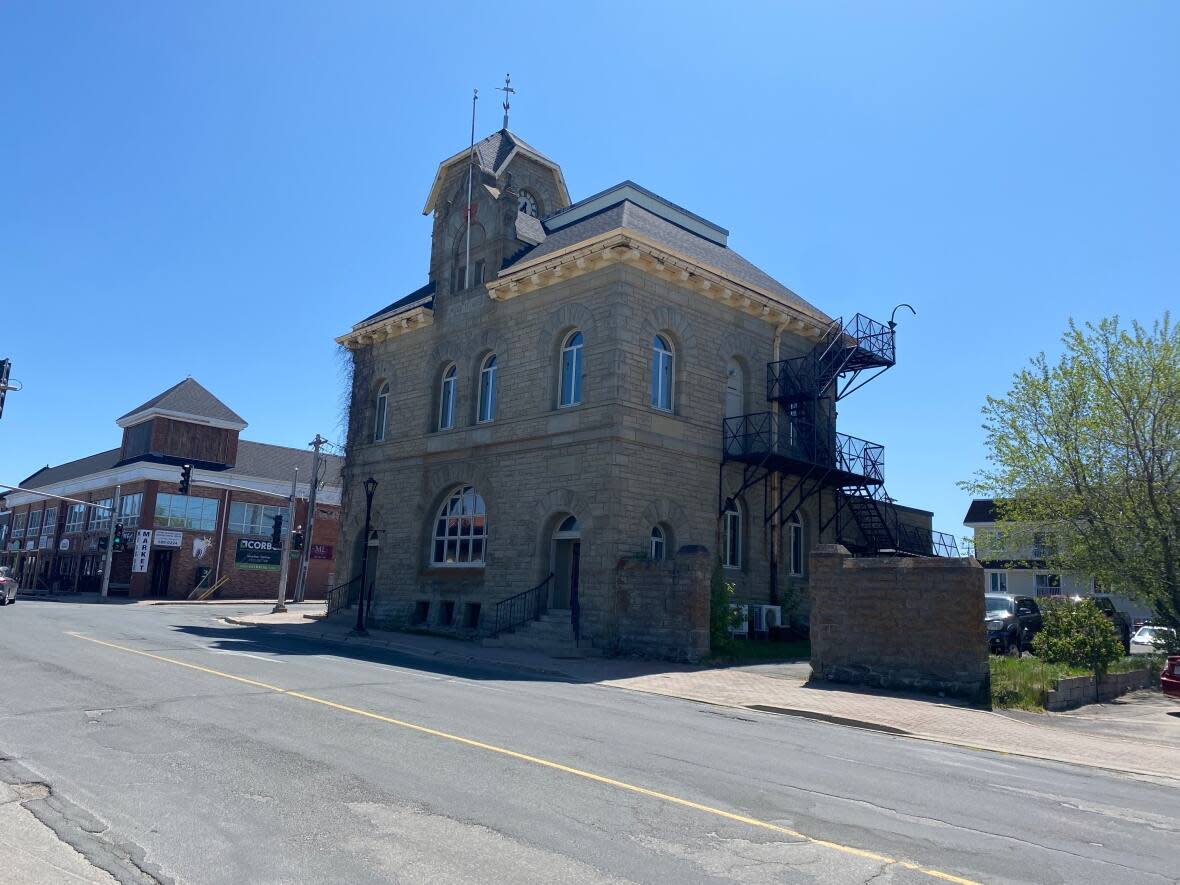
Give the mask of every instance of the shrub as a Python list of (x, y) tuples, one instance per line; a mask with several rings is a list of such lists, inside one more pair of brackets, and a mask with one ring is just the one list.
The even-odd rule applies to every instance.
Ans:
[(740, 614), (730, 608), (735, 589), (735, 585), (724, 580), (720, 560), (715, 563), (710, 582), (710, 646), (712, 655), (716, 656), (730, 654), (733, 650), (734, 642), (731, 631), (741, 620)]
[(1051, 600), (1042, 607), (1043, 628), (1033, 639), (1033, 652), (1048, 663), (1085, 667), (1101, 678), (1109, 667), (1123, 657), (1123, 647), (1115, 627), (1105, 615), (1089, 600), (1073, 603), (1066, 600)]

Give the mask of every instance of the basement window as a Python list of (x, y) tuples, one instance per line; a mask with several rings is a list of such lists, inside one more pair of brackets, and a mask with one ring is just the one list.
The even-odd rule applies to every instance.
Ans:
[(469, 602), (464, 605), (463, 623), (462, 626), (467, 629), (474, 629), (478, 628), (481, 610), (481, 604), (477, 602)]
[(444, 601), (440, 603), (439, 622), (440, 626), (450, 626), (454, 620), (454, 615), (455, 603), (452, 601)]
[(416, 600), (411, 618), (411, 624), (418, 625), (425, 623), (428, 619), (430, 604), (429, 600)]

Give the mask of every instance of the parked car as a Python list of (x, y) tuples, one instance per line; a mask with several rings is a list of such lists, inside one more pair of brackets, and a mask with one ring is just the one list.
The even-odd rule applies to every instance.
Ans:
[(1180, 699), (1180, 655), (1173, 655), (1168, 658), (1167, 664), (1161, 673), (1160, 682), (1162, 692), (1166, 695)]
[(992, 653), (1017, 655), (1031, 646), (1032, 639), (1041, 629), (1043, 624), (1041, 612), (1034, 599), (1030, 597), (999, 594), (985, 594), (985, 621), (988, 632), (989, 649)]
[[(1097, 595), (1089, 598), (1098, 608), (1113, 624), (1123, 645), (1125, 652), (1130, 653), (1130, 647), (1132, 631), (1129, 618), (1123, 613), (1118, 611), (1109, 597)], [(1080, 601), (1081, 597), (1074, 597), (1073, 601)]]
[(1171, 628), (1152, 625), (1143, 625), (1133, 634), (1130, 640), (1130, 654), (1152, 654), (1158, 651), (1157, 641), (1167, 636), (1173, 636), (1174, 632)]
[(0, 566), (0, 606), (9, 604), (15, 602), (18, 588), (17, 583), (17, 579), (12, 575), (10, 566)]

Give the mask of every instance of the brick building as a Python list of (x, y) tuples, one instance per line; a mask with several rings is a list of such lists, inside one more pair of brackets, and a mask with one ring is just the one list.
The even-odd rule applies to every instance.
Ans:
[[(285, 510), (285, 503), (274, 495), (287, 496), (297, 467), (299, 472), (295, 526), (306, 526), (312, 452), (240, 439), (247, 422), (190, 377), (117, 419), (123, 438), (118, 447), (57, 466), (47, 466), (21, 482), (22, 488), (113, 506), (117, 484), (122, 496), (114, 522), (123, 524), (127, 548), (113, 555), (110, 592), (138, 597), (185, 598), (203, 579), (206, 586), (227, 577), (219, 597), (264, 598), (277, 594), (280, 555), (269, 547), (274, 514)], [(63, 590), (95, 590), (100, 586), (111, 511), (50, 499), (32, 492), (8, 491), (0, 523), (0, 564), (12, 565), (24, 586)], [(341, 458), (322, 454), (321, 480), (308, 569), (307, 598), (322, 598), (335, 574), (339, 518)], [(177, 494), (182, 463), (194, 465), (189, 495)], [(294, 591), (297, 568), (289, 568), (289, 593)], [(138, 558), (134, 549), (137, 536), (143, 541)]]
[[(434, 219), (428, 281), (423, 287), (366, 318), (337, 340), (351, 351), (354, 369), (345, 475), (342, 576), (358, 574), (365, 503), (358, 484), (371, 475), (377, 482), (369, 547), (375, 586), (374, 620), (395, 626), (420, 625), (472, 635), (495, 633), (514, 607), (505, 600), (539, 585), (547, 618), (605, 650), (637, 648), (633, 620), (641, 616), (623, 587), (634, 583), (630, 559), (663, 562), (673, 588), (681, 551), (719, 558), (741, 601), (779, 604), (799, 618), (807, 617), (808, 552), (814, 544), (840, 542), (857, 551), (931, 554), (940, 546), (929, 512), (896, 506), (883, 491), (883, 447), (835, 432), (835, 402), (857, 380), (893, 365), (894, 329), (859, 316), (847, 324), (831, 318), (729, 248), (724, 229), (628, 181), (572, 205), (558, 165), (505, 128), (476, 144), (473, 164), (466, 150), (441, 163), (423, 211)], [(672, 623), (682, 607), (670, 597), (643, 603), (644, 631), (670, 630), (668, 648), (679, 643)]]

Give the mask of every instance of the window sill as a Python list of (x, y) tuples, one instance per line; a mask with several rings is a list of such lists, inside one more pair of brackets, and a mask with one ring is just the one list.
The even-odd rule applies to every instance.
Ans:
[(456, 565), (452, 566), (435, 564), (421, 570), (418, 577), (433, 578), (441, 578), (458, 581), (466, 579), (483, 578), (485, 573), (486, 565)]

